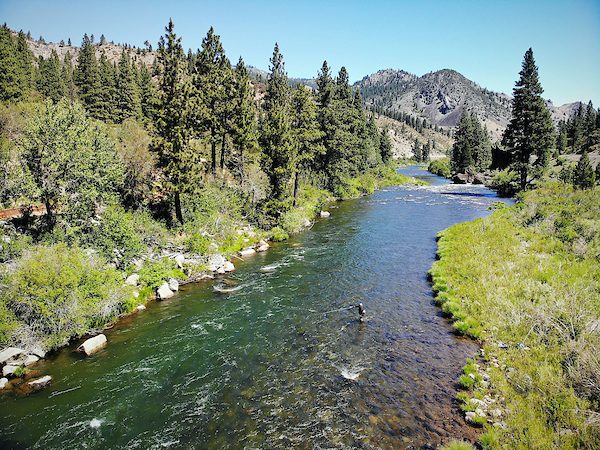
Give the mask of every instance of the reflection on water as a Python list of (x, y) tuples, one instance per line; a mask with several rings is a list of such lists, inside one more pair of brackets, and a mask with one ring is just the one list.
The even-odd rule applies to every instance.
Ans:
[[(413, 167), (401, 171), (434, 182), (431, 186), (389, 188), (366, 198), (337, 204), (330, 219), (317, 223), (313, 229), (246, 260), (233, 275), (185, 288), (174, 299), (150, 305), (146, 311), (119, 324), (108, 334), (109, 346), (92, 358), (82, 359), (66, 349), (39, 367), (55, 379), (51, 388), (24, 399), (3, 398), (0, 410), (2, 448), (315, 448), (417, 448), (469, 432), (453, 404), (454, 382), (466, 357), (477, 349), (473, 343), (456, 337), (433, 304), (426, 274), (435, 254), (435, 233), (451, 224), (485, 215), (495, 196), (482, 186), (449, 185), (443, 180)], [(360, 324), (354, 305), (360, 301), (366, 306), (367, 320)]]

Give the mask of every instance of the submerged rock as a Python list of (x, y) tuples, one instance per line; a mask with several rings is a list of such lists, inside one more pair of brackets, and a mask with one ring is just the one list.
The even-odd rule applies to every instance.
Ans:
[(82, 353), (84, 353), (87, 357), (104, 347), (107, 343), (107, 339), (104, 334), (100, 334), (96, 336), (85, 341), (79, 346), (77, 350)]
[(157, 295), (158, 299), (162, 300), (167, 299), (173, 297), (174, 293), (173, 292), (170, 288), (168, 283), (164, 282), (157, 290)]
[(320, 217), (323, 218), (327, 218), (331, 216), (330, 212), (326, 211), (321, 211), (320, 213)]
[(8, 361), (21, 355), (25, 353), (25, 350), (24, 350), (20, 348), (13, 347), (9, 347), (0, 352), (0, 365), (7, 363)]
[(48, 375), (42, 377), (27, 383), (33, 390), (40, 390), (46, 387), (51, 383), (52, 379), (52, 377)]
[(137, 306), (136, 309), (138, 311), (142, 311), (146, 309), (145, 305), (141, 304)]
[(179, 287), (179, 283), (177, 279), (171, 278), (168, 281), (168, 285), (171, 290), (175, 292), (178, 291)]
[(260, 246), (256, 249), (257, 251), (258, 252), (264, 252), (268, 250), (269, 249), (269, 245), (267, 244), (265, 244)]

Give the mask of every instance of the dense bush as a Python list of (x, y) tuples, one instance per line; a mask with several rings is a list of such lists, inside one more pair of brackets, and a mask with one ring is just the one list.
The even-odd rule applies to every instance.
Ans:
[(170, 278), (183, 279), (185, 278), (185, 274), (178, 268), (174, 260), (165, 257), (157, 261), (147, 261), (145, 265), (139, 270), (140, 280), (141, 285), (149, 287), (154, 290), (158, 288), (161, 284)]
[(80, 248), (69, 248), (63, 244), (49, 246), (39, 246), (25, 253), (23, 258), (19, 260), (15, 272), (6, 278), (7, 288), (2, 298), (3, 305), (18, 321), (18, 327), (12, 326), (11, 341), (23, 344), (41, 342), (47, 349), (65, 344), (70, 339), (85, 333), (94, 328), (102, 326), (121, 313), (125, 311), (130, 293), (123, 285), (122, 278), (117, 270), (105, 267), (102, 260), (93, 256), (89, 256)]
[(441, 159), (433, 160), (429, 163), (428, 167), (428, 171), (433, 174), (441, 176), (447, 178), (451, 178), (452, 174), (451, 166), (449, 158), (443, 158)]
[(509, 169), (504, 170), (500, 171), (494, 176), (489, 185), (493, 189), (502, 197), (511, 197), (515, 195), (519, 190), (519, 177), (518, 173)]

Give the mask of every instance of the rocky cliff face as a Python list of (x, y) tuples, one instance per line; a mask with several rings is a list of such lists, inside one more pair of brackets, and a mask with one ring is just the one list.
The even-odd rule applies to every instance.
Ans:
[[(354, 85), (360, 90), (367, 107), (385, 112), (409, 114), (416, 117), (424, 118), (434, 125), (446, 128), (455, 127), (465, 111), (476, 113), (486, 126), (494, 138), (499, 138), (509, 122), (511, 115), (511, 97), (503, 93), (494, 92), (483, 88), (454, 70), (446, 69), (428, 73), (420, 77), (401, 70), (386, 69), (365, 77)], [(568, 118), (578, 106), (578, 102), (557, 107), (547, 102), (555, 121)]]

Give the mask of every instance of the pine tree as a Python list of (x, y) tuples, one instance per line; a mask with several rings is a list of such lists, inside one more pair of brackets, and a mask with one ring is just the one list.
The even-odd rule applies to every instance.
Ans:
[(573, 180), (574, 186), (580, 189), (589, 189), (593, 187), (595, 183), (595, 175), (593, 167), (591, 164), (587, 151), (584, 151), (575, 169)]
[(140, 103), (142, 115), (149, 123), (152, 123), (156, 113), (158, 97), (157, 89), (154, 83), (149, 69), (144, 64), (140, 64), (139, 71), (139, 81)]
[(318, 95), (318, 102), (321, 108), (322, 109), (327, 107), (331, 99), (333, 87), (333, 82), (330, 71), (327, 61), (323, 61), (322, 67), (317, 76), (316, 80)]
[(417, 138), (415, 140), (412, 149), (413, 156), (416, 162), (421, 162), (422, 160), (422, 148), (420, 143)]
[(65, 89), (64, 80), (61, 75), (61, 69), (59, 57), (55, 50), (53, 48), (50, 58), (46, 60), (40, 55), (38, 62), (39, 72), (40, 75), (37, 81), (37, 87), (39, 92), (56, 103), (65, 95)]
[(254, 93), (246, 67), (241, 56), (235, 68), (235, 92), (233, 104), (232, 137), (233, 145), (236, 152), (232, 162), (232, 166), (234, 174), (240, 180), (240, 184), (244, 187), (245, 177), (245, 170), (246, 158), (248, 153), (258, 149), (257, 113), (254, 101)]
[(118, 122), (118, 109), (117, 105), (118, 101), (117, 86), (117, 69), (108, 59), (104, 51), (102, 51), (98, 66), (98, 71), (100, 82), (102, 88), (98, 96), (96, 108), (96, 117), (101, 120), (114, 122)]
[[(502, 142), (511, 152), (512, 166), (519, 174), (521, 190), (525, 190), (531, 183), (540, 177), (547, 166), (550, 150), (553, 146), (553, 128), (550, 113), (542, 96), (543, 90), (538, 78), (538, 70), (533, 57), (531, 47), (525, 54), (519, 81), (518, 80), (513, 91), (513, 103), (512, 118), (504, 133)], [(532, 162), (532, 157), (536, 159)]]
[(428, 162), (430, 159), (430, 155), (431, 151), (430, 142), (428, 141), (423, 145), (422, 150), (422, 161), (424, 162)]
[(289, 206), (287, 202), (289, 198), (288, 185), (293, 170), (292, 161), (295, 146), (293, 138), (290, 109), (291, 105), (290, 90), (287, 75), (285, 71), (283, 57), (276, 42), (270, 63), (271, 63), (263, 109), (264, 113), (261, 119), (260, 128), (260, 143), (264, 153), (263, 165), (266, 173), (269, 178), (272, 190), (273, 210), (269, 213), (276, 218)]
[(301, 175), (309, 170), (313, 167), (313, 163), (317, 155), (323, 154), (325, 150), (322, 144), (323, 131), (321, 131), (317, 117), (317, 109), (315, 101), (306, 86), (299, 84), (294, 91), (292, 97), (292, 126), (295, 148), (293, 162), (294, 177), (293, 198), (293, 205), (296, 206), (299, 190), (300, 179)]
[(86, 34), (83, 39), (82, 46), (79, 55), (74, 77), (76, 85), (78, 88), (79, 97), (86, 109), (93, 117), (98, 118), (102, 115), (102, 88), (100, 82), (100, 75), (94, 47), (91, 40)]
[(74, 102), (76, 97), (76, 88), (74, 80), (74, 72), (71, 53), (67, 51), (63, 59), (61, 71), (61, 77), (63, 81), (65, 89), (65, 96), (71, 101), (69, 102)]
[[(18, 42), (12, 35), (9, 29), (5, 25), (0, 28), (0, 100), (5, 101), (15, 101), (21, 99), (29, 92), (30, 82), (26, 68), (27, 63), (20, 59), (24, 56), (18, 51)], [(28, 56), (24, 60), (29, 61)]]
[(117, 114), (116, 113), (117, 121), (121, 122), (131, 117), (137, 118), (141, 117), (141, 106), (139, 89), (136, 71), (132, 65), (129, 53), (123, 50), (119, 61), (116, 82)]
[(393, 157), (393, 147), (392, 142), (389, 135), (389, 131), (386, 126), (381, 132), (380, 143), (380, 150), (382, 162), (385, 164), (389, 164)]
[(189, 142), (190, 138), (190, 92), (191, 88), (188, 80), (184, 54), (180, 38), (175, 34), (173, 21), (171, 20), (165, 29), (166, 34), (159, 39), (158, 62), (162, 67), (162, 72), (159, 85), (159, 104), (156, 125), (157, 138), (153, 146), (159, 157), (159, 166), (162, 170), (168, 182), (168, 186), (173, 195), (176, 217), (180, 224), (184, 222), (181, 200), (181, 194), (192, 190), (195, 183), (194, 177), (197, 164), (195, 153), (190, 150)]
[(352, 97), (352, 93), (349, 84), (349, 76), (346, 68), (342, 66), (339, 72), (335, 82), (335, 88), (334, 92), (335, 98), (341, 100), (345, 100), (349, 101)]
[(202, 49), (197, 55), (193, 80), (195, 90), (194, 94), (196, 103), (196, 131), (200, 133), (207, 132), (211, 148), (211, 172), (215, 177), (217, 165), (217, 144), (221, 142), (222, 156), (225, 150), (226, 136), (229, 131), (227, 121), (230, 112), (233, 81), (233, 75), (230, 63), (226, 56), (219, 37), (211, 26), (202, 43)]

